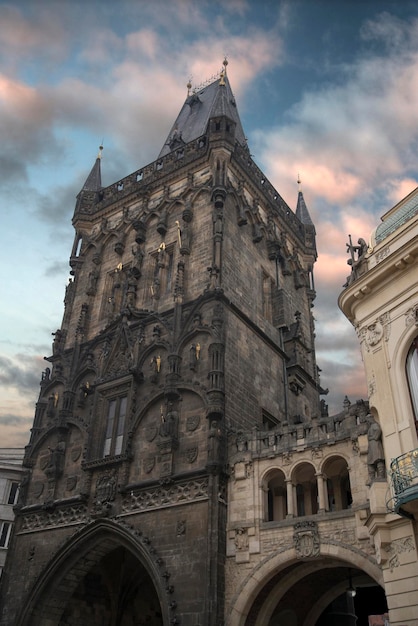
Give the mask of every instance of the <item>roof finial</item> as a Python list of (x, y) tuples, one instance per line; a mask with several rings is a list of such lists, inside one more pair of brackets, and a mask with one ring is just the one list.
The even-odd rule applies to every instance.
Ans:
[(225, 55), (223, 63), (224, 69), (221, 70), (220, 75), (220, 79), (219, 84), (220, 86), (224, 86), (226, 85), (225, 80), (226, 72), (226, 68), (228, 64), (227, 58), (226, 55)]
[(298, 190), (301, 191), (301, 182), (300, 175), (298, 172), (297, 182), (298, 186)]
[(97, 157), (99, 159), (101, 159), (103, 149), (103, 145), (100, 145), (99, 147), (99, 151)]
[(191, 77), (190, 77), (187, 84), (187, 95), (189, 98), (190, 94), (190, 91), (192, 87)]

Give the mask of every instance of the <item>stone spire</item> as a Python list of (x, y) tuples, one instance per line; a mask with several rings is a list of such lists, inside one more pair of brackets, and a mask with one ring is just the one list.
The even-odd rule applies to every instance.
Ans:
[(82, 191), (91, 191), (95, 192), (99, 191), (102, 187), (101, 178), (101, 157), (103, 146), (100, 146), (98, 154), (95, 162), (81, 190)]
[(301, 182), (299, 174), (297, 179), (299, 189), (296, 210), (296, 215), (303, 224), (308, 225), (313, 225), (313, 223), (306, 205), (301, 187)]

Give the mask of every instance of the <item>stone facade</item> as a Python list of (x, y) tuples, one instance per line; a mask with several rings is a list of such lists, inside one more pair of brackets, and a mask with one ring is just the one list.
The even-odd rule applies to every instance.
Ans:
[(370, 491), (370, 517), (366, 523), (374, 541), (385, 584), (391, 624), (407, 624), (411, 626), (418, 624), (418, 606), (416, 591), (418, 583), (417, 536), (418, 491), (415, 486), (417, 473), (414, 464), (410, 462), (418, 446), (416, 428), (418, 417), (413, 405), (414, 391), (411, 379), (408, 386), (407, 359), (413, 352), (418, 332), (418, 300), (417, 277), (418, 239), (418, 190), (415, 190), (386, 214), (371, 236), (369, 244), (356, 259), (346, 290), (340, 295), (339, 302), (341, 309), (356, 328), (361, 348), (368, 383), (370, 410), (382, 430), (385, 467), (389, 475), (389, 484), (374, 484)]
[[(386, 477), (370, 470), (369, 408), (366, 401), (346, 402), (340, 415), (328, 416), (315, 358), (313, 307), (314, 298), (315, 231), (301, 193), (294, 213), (256, 166), (249, 152), (225, 71), (211, 84), (189, 96), (157, 160), (107, 188), (101, 186), (101, 153), (78, 196), (73, 221), (75, 236), (62, 325), (54, 334), (52, 352), (42, 378), (30, 441), (25, 451), (25, 475), (8, 565), (2, 585), (2, 626), (78, 626), (82, 623), (163, 626), (326, 625), (355, 623), (352, 597), (346, 594), (350, 580), (359, 587), (383, 590), (382, 553), (369, 524), (372, 498), (386, 483)], [(412, 557), (410, 535), (400, 534), (393, 553), (400, 565)]]

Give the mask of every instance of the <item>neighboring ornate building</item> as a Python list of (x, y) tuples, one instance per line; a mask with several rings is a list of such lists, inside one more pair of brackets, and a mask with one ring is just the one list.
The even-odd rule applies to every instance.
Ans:
[(417, 439), (418, 407), (418, 188), (383, 216), (382, 221), (373, 232), (368, 248), (361, 241), (352, 252), (352, 273), (347, 282), (347, 287), (338, 300), (341, 309), (355, 327), (359, 338), (367, 378), (370, 409), (383, 434), (383, 446), (378, 455), (389, 472), (389, 480), (374, 482), (370, 487), (370, 514), (366, 524), (373, 539), (382, 573), (390, 612), (390, 624), (418, 625), (418, 564), (417, 555), (418, 489), (418, 443)]
[(0, 448), (0, 577), (1, 577), (6, 558), (8, 545), (13, 525), (14, 517), (13, 507), (17, 504), (19, 493), (19, 486), (23, 470), (22, 464), (24, 453), (24, 449), (8, 448)]
[[(355, 625), (356, 615), (381, 614), (386, 610), (381, 552), (371, 523), (375, 492), (387, 486), (378, 425), (370, 416), (367, 402), (346, 400), (341, 414), (329, 417), (316, 366), (312, 309), (315, 293), (313, 272), (316, 256), (315, 229), (300, 191), (294, 213), (251, 159), (224, 63), (220, 76), (205, 87), (191, 91), (156, 161), (104, 189), (101, 183), (101, 151), (77, 199), (73, 221), (75, 232), (62, 326), (54, 334), (52, 353), (43, 376), (31, 436), (24, 458), (26, 473), (2, 589), (2, 626), (160, 625), (207, 626), (302, 626)], [(394, 568), (414, 554), (409, 534), (401, 534), (393, 545)], [(394, 515), (401, 529), (405, 520)]]

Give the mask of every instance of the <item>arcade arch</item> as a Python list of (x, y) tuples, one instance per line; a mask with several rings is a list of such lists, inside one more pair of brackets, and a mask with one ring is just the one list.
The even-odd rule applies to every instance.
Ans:
[[(263, 560), (247, 577), (232, 600), (232, 607), (226, 622), (231, 626), (317, 626), (329, 623), (321, 616), (332, 609), (332, 603), (343, 600), (349, 587), (349, 575), (355, 586), (365, 588), (373, 587), (379, 590), (385, 604), (382, 571), (370, 559), (353, 553), (344, 547), (323, 544), (318, 557), (304, 560), (296, 559), (293, 551), (288, 551)], [(347, 599), (346, 614), (350, 614), (350, 601)], [(385, 609), (380, 606), (375, 608), (383, 613)]]

